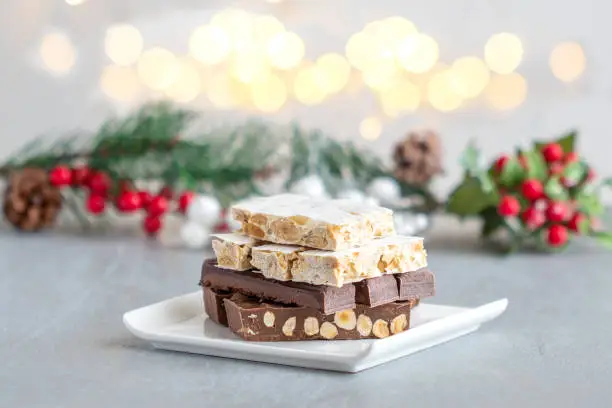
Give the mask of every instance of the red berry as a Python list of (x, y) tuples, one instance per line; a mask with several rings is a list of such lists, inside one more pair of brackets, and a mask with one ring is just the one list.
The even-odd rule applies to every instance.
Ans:
[(158, 233), (162, 226), (162, 219), (157, 216), (152, 216), (150, 215), (146, 217), (145, 218), (143, 222), (143, 227), (146, 233), (150, 236), (152, 236)]
[(563, 158), (563, 150), (561, 146), (557, 143), (550, 143), (542, 148), (542, 153), (546, 161), (550, 163), (558, 161)]
[(523, 212), (521, 217), (523, 222), (527, 228), (532, 230), (536, 229), (540, 227), (545, 223), (546, 219), (543, 211), (539, 210), (533, 205)]
[(138, 194), (140, 198), (141, 202), (141, 206), (146, 209), (149, 205), (151, 201), (152, 197), (150, 193), (146, 191), (139, 191)]
[(49, 176), (49, 180), (53, 185), (58, 187), (65, 186), (71, 184), (72, 177), (72, 173), (70, 169), (66, 166), (57, 166), (50, 171)]
[(554, 247), (558, 247), (563, 245), (567, 242), (568, 238), (568, 232), (566, 228), (562, 225), (553, 225), (548, 228), (547, 233), (547, 241), (550, 246)]
[(93, 194), (88, 197), (86, 203), (86, 207), (89, 212), (96, 215), (100, 214), (104, 211), (106, 203), (103, 196)]
[(225, 233), (230, 232), (230, 228), (228, 223), (226, 222), (221, 222), (214, 227), (215, 232), (221, 233)]
[(129, 191), (124, 191), (126, 192), (121, 193), (117, 201), (117, 207), (120, 211), (125, 212), (131, 212), (135, 211), (141, 207), (141, 201), (140, 197), (138, 193)]
[(158, 195), (166, 198), (169, 200), (171, 200), (172, 199), (174, 194), (172, 190), (169, 186), (165, 186), (159, 191)]
[(559, 162), (554, 162), (556, 163), (551, 163), (549, 167), (549, 173), (551, 176), (558, 175), (562, 174), (564, 170), (564, 166), (563, 164)]
[(523, 182), (521, 188), (522, 194), (526, 199), (530, 201), (534, 201), (542, 197), (544, 193), (544, 188), (542, 184), (539, 180), (535, 179), (528, 179)]
[(495, 162), (494, 165), (494, 169), (497, 174), (501, 173), (506, 163), (508, 162), (509, 158), (508, 156), (502, 155), (504, 156), (500, 156)]
[(185, 191), (180, 195), (179, 200), (179, 211), (184, 213), (193, 199), (194, 195), (194, 193), (190, 191)]
[(576, 212), (569, 221), (568, 224), (568, 228), (574, 232), (574, 233), (578, 234), (581, 232), (580, 229), (580, 224), (584, 222), (586, 220), (586, 216), (581, 213), (577, 212)]
[(148, 204), (147, 210), (150, 216), (157, 216), (162, 214), (168, 210), (168, 201), (165, 197), (161, 196), (156, 196), (151, 199), (149, 206)]
[(587, 181), (593, 181), (595, 179), (596, 175), (595, 170), (594, 172), (593, 168), (589, 168), (587, 177)]
[(87, 184), (92, 193), (96, 193), (102, 195), (106, 193), (110, 187), (111, 182), (109, 177), (104, 173), (100, 172), (96, 172), (90, 176)]
[(518, 200), (512, 196), (503, 196), (498, 206), (497, 210), (500, 215), (508, 217), (515, 216), (519, 214), (520, 210), (520, 204)]
[(76, 186), (80, 186), (85, 184), (88, 180), (89, 174), (90, 176), (90, 171), (87, 167), (83, 166), (79, 166), (72, 169), (72, 185)]
[(567, 164), (571, 163), (576, 162), (579, 160), (579, 157), (577, 153), (575, 152), (569, 152), (565, 157), (564, 161)]
[(556, 201), (551, 201), (548, 206), (546, 210), (546, 216), (548, 221), (555, 222), (561, 222), (566, 219), (567, 213), (567, 208), (565, 203)]

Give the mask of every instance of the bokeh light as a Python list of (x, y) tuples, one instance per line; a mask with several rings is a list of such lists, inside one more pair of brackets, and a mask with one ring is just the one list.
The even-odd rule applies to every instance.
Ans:
[(500, 110), (510, 110), (515, 108), (522, 104), (526, 98), (528, 88), (526, 80), (519, 73), (513, 73), (505, 75), (497, 75), (492, 77), (490, 82), (486, 89), (486, 98), (489, 104), (494, 108)]
[(303, 104), (308, 105), (315, 105), (323, 101), (327, 95), (327, 91), (320, 86), (320, 82), (317, 77), (316, 67), (304, 66), (298, 71), (294, 79), (293, 88), (293, 93), (296, 99)]
[(70, 5), (71, 6), (77, 6), (82, 4), (86, 2), (88, 0), (65, 0), (66, 4)]
[(374, 90), (382, 90), (390, 87), (399, 76), (400, 74), (399, 68), (393, 63), (382, 63), (370, 66), (367, 70), (363, 71), (363, 82), (370, 88)]
[(452, 83), (452, 75), (450, 70), (441, 72), (437, 73), (432, 76), (428, 84), (427, 91), (427, 99), (433, 108), (442, 112), (449, 112), (458, 109), (461, 105), (464, 99), (454, 91)]
[(325, 90), (326, 92), (331, 94), (336, 93), (344, 89), (348, 82), (351, 74), (351, 68), (349, 63), (342, 55), (334, 53), (328, 53), (320, 56), (315, 62), (317, 73), (316, 78), (318, 82), (318, 86)]
[(520, 64), (522, 60), (524, 52), (522, 42), (515, 34), (507, 33), (499, 33), (490, 37), (484, 48), (484, 54), (485, 60), (490, 70), (499, 74), (508, 74), (514, 71)]
[(227, 9), (215, 14), (211, 20), (211, 25), (223, 30), (230, 38), (231, 47), (236, 51), (240, 51), (249, 48), (253, 40), (252, 35), (252, 15), (241, 9)]
[(564, 42), (555, 46), (551, 53), (549, 62), (553, 75), (562, 82), (571, 82), (579, 78), (585, 70), (586, 66), (586, 58), (582, 46), (575, 42)]
[(138, 96), (141, 90), (141, 86), (135, 69), (129, 67), (114, 65), (109, 65), (103, 69), (100, 79), (100, 88), (107, 96), (115, 100), (123, 102), (127, 102), (135, 100)]
[(161, 91), (169, 88), (176, 79), (179, 74), (180, 67), (176, 58), (173, 53), (165, 49), (158, 47), (154, 47), (143, 52), (138, 61), (137, 66), (138, 75), (143, 84), (153, 90)]
[(189, 39), (189, 53), (198, 61), (207, 65), (214, 65), (223, 62), (229, 56), (231, 49), (231, 39), (222, 28), (215, 26), (201, 26), (194, 30)]
[(439, 48), (437, 42), (431, 37), (425, 34), (418, 33), (407, 36), (398, 47), (397, 52), (397, 60), (402, 67), (406, 70), (413, 73), (418, 74), (427, 72), (435, 65), (439, 58)]
[(451, 83), (453, 91), (464, 98), (474, 98), (481, 94), (490, 80), (490, 73), (485, 63), (480, 58), (474, 57), (463, 57), (454, 61), (451, 67)]
[(130, 65), (135, 63), (142, 52), (143, 48), (143, 39), (139, 30), (133, 26), (128, 24), (120, 24), (109, 27), (106, 32), (105, 41), (105, 51), (108, 57), (117, 65)]
[(178, 69), (178, 73), (175, 79), (166, 90), (166, 95), (173, 100), (180, 103), (187, 103), (192, 101), (197, 98), (202, 87), (201, 83), (200, 74), (195, 64), (188, 60), (177, 62)]
[(287, 99), (287, 90), (283, 80), (276, 75), (270, 75), (263, 81), (259, 81), (253, 84), (251, 88), (251, 95), (254, 106), (258, 109), (264, 112), (275, 112), (281, 109)]
[(290, 32), (281, 32), (271, 38), (267, 45), (267, 55), (271, 65), (276, 68), (286, 70), (298, 66), (304, 57), (305, 49), (304, 42), (297, 34)]
[(263, 82), (270, 74), (270, 67), (268, 64), (264, 54), (263, 54), (254, 50), (250, 52), (245, 52), (235, 55), (232, 60), (230, 66), (231, 75), (236, 79), (246, 84), (252, 83), (256, 81)]
[(359, 132), (362, 138), (371, 141), (378, 139), (381, 135), (383, 126), (379, 118), (372, 116), (363, 119), (359, 126)]
[(72, 69), (76, 61), (76, 51), (70, 39), (66, 34), (59, 32), (52, 32), (43, 37), (39, 50), (42, 61), (48, 70), (58, 75), (65, 75)]
[(211, 103), (216, 107), (220, 109), (228, 109), (242, 107), (250, 107), (251, 91), (248, 86), (233, 79), (227, 75), (219, 75), (208, 85), (206, 94)]
[(356, 68), (363, 71), (374, 61), (376, 60), (376, 53), (377, 53), (375, 40), (363, 32), (359, 32), (352, 35), (347, 42), (345, 49), (345, 53), (350, 64)]
[(273, 16), (265, 15), (254, 16), (253, 23), (253, 36), (256, 42), (260, 44), (266, 44), (273, 38), (277, 35), (285, 31), (285, 27), (278, 19)]
[(418, 87), (414, 83), (404, 78), (403, 80), (397, 81), (390, 87), (382, 91), (378, 94), (381, 107), (386, 116), (395, 117), (405, 112), (415, 111), (419, 107), (421, 99), (421, 93)]

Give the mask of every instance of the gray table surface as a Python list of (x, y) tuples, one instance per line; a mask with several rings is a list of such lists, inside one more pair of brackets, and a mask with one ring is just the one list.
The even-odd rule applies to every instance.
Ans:
[(88, 237), (57, 232), (23, 236), (4, 228), (0, 232), (0, 407), (169, 407), (376, 407), (399, 406), (441, 407), (609, 407), (612, 403), (612, 359), (610, 349), (612, 342), (612, 254), (585, 243), (575, 244), (569, 252), (555, 256), (523, 254), (504, 259), (482, 252), (470, 228), (439, 219), (427, 242), (432, 268), (436, 271), (439, 292), (434, 302), (471, 307), (506, 296), (511, 301), (507, 313), (474, 334), (358, 374), (343, 374), (155, 350), (129, 333), (122, 324), (123, 312), (196, 289), (202, 252), (165, 249), (143, 239), (105, 235)]

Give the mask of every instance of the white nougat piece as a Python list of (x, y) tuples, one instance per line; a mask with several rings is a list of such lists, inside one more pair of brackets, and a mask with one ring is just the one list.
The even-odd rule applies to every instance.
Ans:
[(298, 258), (291, 264), (291, 280), (318, 285), (328, 285), (340, 287), (345, 283), (354, 282), (387, 274), (410, 272), (427, 266), (427, 255), (421, 237), (393, 236), (374, 240), (365, 246), (353, 249), (332, 252), (316, 250), (309, 250), (298, 253)]
[(251, 265), (259, 270), (265, 277), (282, 281), (287, 281), (291, 280), (291, 270), (293, 262), (298, 258), (298, 253), (305, 248), (295, 246), (275, 244), (268, 244), (252, 248), (251, 257)]
[(250, 262), (252, 248), (257, 245), (257, 241), (249, 237), (235, 233), (229, 233), (227, 234), (216, 234), (212, 236), (212, 246), (217, 259), (217, 264), (221, 267), (241, 271), (252, 269)]
[(231, 208), (232, 217), (242, 225), (242, 232), (251, 237), (275, 243), (299, 245), (324, 250), (340, 250), (366, 244), (372, 239), (395, 235), (393, 213), (390, 209), (350, 200), (322, 200), (294, 194), (283, 194), (275, 196), (252, 198), (238, 203)]

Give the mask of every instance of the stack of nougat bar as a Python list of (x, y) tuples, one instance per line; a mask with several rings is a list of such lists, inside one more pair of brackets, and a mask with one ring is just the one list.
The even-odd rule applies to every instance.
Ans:
[(200, 283), (203, 289), (205, 310), (212, 320), (227, 327), (247, 341), (329, 340), (384, 338), (409, 329), (411, 309), (417, 305), (420, 299), (435, 295), (434, 274), (426, 268), (427, 260), (422, 238), (395, 235), (392, 210), (347, 200), (319, 200), (292, 194), (282, 195), (249, 199), (231, 207), (231, 216), (241, 224), (240, 232), (214, 235), (212, 243), (216, 258), (204, 261)]

